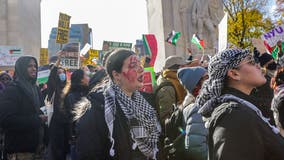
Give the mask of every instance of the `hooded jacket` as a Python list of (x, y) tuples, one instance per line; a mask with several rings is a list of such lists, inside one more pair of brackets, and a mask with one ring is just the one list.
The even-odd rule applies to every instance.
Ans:
[(35, 153), (39, 144), (42, 140), (41, 127), (43, 125), (39, 116), (41, 114), (40, 107), (44, 105), (39, 88), (35, 85), (36, 78), (33, 79), (29, 78), (27, 70), (29, 62), (33, 59), (37, 66), (37, 62), (34, 57), (24, 56), (18, 59), (15, 66), (15, 73), (16, 78), (14, 82), (5, 90), (3, 94), (0, 98), (0, 126), (3, 127), (5, 136), (5, 149), (7, 153), (13, 153), (26, 152)]
[(198, 112), (199, 108), (198, 105), (194, 104), (195, 98), (192, 94), (193, 91), (200, 80), (206, 72), (205, 68), (199, 67), (191, 67), (189, 68), (183, 68), (178, 70), (178, 77), (181, 83), (187, 90), (187, 95), (183, 103), (184, 108), (183, 110), (183, 114), (185, 125), (185, 133), (186, 131), (185, 139), (185, 143), (186, 155), (187, 159), (194, 160), (205, 160), (207, 159), (208, 147), (207, 141), (208, 131), (205, 127), (202, 117)]

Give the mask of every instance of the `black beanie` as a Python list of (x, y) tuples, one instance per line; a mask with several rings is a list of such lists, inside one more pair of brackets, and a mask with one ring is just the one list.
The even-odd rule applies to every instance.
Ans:
[(272, 55), (271, 55), (267, 53), (262, 53), (264, 54), (260, 55), (258, 59), (261, 66), (262, 67), (268, 62), (273, 59)]

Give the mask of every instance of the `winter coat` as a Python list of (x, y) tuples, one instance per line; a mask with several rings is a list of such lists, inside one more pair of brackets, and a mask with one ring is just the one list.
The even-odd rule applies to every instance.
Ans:
[(75, 109), (75, 104), (79, 102), (80, 101), (82, 97), (86, 96), (87, 92), (87, 89), (86, 91), (82, 91), (78, 89), (79, 90), (70, 91), (66, 96), (64, 100), (64, 107), (66, 112), (67, 120), (69, 124), (69, 138), (70, 140), (71, 136), (76, 136), (75, 126), (75, 122), (73, 121), (74, 117), (73, 112)]
[[(207, 158), (208, 150), (207, 139), (208, 133), (208, 129), (205, 128), (204, 121), (203, 122), (202, 117), (198, 112), (199, 108), (198, 106), (194, 104), (194, 100), (192, 103), (188, 102), (189, 106), (188, 104), (183, 110), (183, 114), (185, 125), (185, 130), (186, 134), (185, 137), (185, 141), (186, 157), (191, 160), (206, 160)], [(190, 97), (192, 96), (188, 96), (186, 97)]]
[(283, 131), (284, 125), (284, 85), (281, 85), (280, 87), (279, 85), (275, 91), (275, 94), (273, 99), (272, 102), (271, 110), (274, 112), (274, 116), (276, 125), (280, 128), (282, 132), (282, 137), (284, 134), (284, 129)]
[[(40, 141), (40, 137), (42, 137), (40, 130), (43, 125), (39, 116), (40, 115), (39, 108), (36, 109), (33, 102), (32, 97), (26, 95), (24, 91), (15, 83), (14, 83), (9, 86), (5, 90), (0, 98), (0, 126), (4, 129), (5, 137), (5, 148), (7, 153), (15, 153), (26, 152), (35, 153), (39, 145)], [(42, 97), (38, 88), (38, 93), (40, 96), (40, 105), (44, 106), (43, 98)]]
[(88, 98), (84, 98), (77, 107), (77, 112), (75, 118), (76, 120), (78, 117), (77, 128), (78, 133), (77, 138), (77, 146), (78, 156), (80, 160), (134, 160), (132, 159), (143, 160), (147, 158), (137, 149), (133, 152), (132, 147), (133, 141), (131, 137), (127, 118), (125, 116), (118, 103), (116, 103), (117, 109), (114, 122), (114, 134), (113, 132), (115, 156), (111, 158), (110, 153), (111, 143), (109, 137), (108, 138), (109, 132), (108, 127), (105, 120), (104, 107), (104, 101), (103, 88), (100, 88), (89, 94)]
[(54, 92), (55, 94), (54, 102), (53, 106), (54, 110), (50, 125), (48, 129), (49, 135), (49, 141), (48, 143), (49, 147), (48, 152), (48, 156), (49, 160), (58, 160), (65, 159), (66, 156), (69, 151), (70, 147), (69, 146), (70, 126), (68, 122), (68, 119), (63, 106), (62, 106), (64, 99), (62, 96), (63, 90), (65, 86), (65, 82), (61, 82), (57, 74), (58, 67), (54, 66), (51, 70), (47, 84), (48, 86), (48, 96), (49, 100), (52, 96)]
[[(275, 134), (269, 126), (257, 115), (255, 111), (248, 107), (237, 102), (232, 101), (218, 105), (218, 107), (214, 109), (209, 122), (209, 143), (208, 141), (209, 149), (209, 160), (284, 160), (284, 154), (283, 150), (284, 146), (284, 140), (279, 134)], [(222, 93), (231, 94), (247, 101), (253, 104), (257, 103), (249, 96), (235, 89), (231, 88)]]

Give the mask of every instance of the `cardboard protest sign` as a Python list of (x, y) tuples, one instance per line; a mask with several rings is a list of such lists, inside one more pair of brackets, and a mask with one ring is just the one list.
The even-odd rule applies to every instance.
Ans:
[(58, 43), (63, 44), (68, 43), (69, 39), (70, 22), (71, 16), (68, 15), (63, 13), (60, 13), (59, 18), (58, 26), (57, 30), (56, 43)]
[(263, 34), (261, 38), (266, 41), (268, 45), (272, 47), (276, 45), (279, 40), (282, 40), (283, 42), (284, 38), (284, 24), (280, 26), (278, 26), (275, 28), (264, 34)]
[(40, 51), (40, 61), (39, 61), (41, 66), (48, 64), (48, 48), (41, 48)]
[(154, 92), (154, 89), (156, 85), (156, 79), (154, 69), (153, 67), (147, 67), (149, 68), (144, 68), (143, 79), (143, 87), (138, 90), (145, 92), (152, 93)]
[(71, 69), (79, 69), (80, 65), (79, 63), (80, 57), (80, 44), (78, 43), (70, 43), (66, 44), (63, 48), (62, 51), (64, 51), (64, 55), (61, 58), (61, 65), (66, 68)]

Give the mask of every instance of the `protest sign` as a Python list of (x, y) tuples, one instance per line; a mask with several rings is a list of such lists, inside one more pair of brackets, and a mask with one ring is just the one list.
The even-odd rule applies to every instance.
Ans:
[(66, 68), (71, 69), (79, 69), (79, 65), (80, 55), (79, 56), (80, 44), (78, 43), (70, 43), (66, 44), (63, 48), (62, 51), (64, 51), (64, 53), (62, 57), (61, 58), (61, 65)]
[(103, 44), (103, 51), (107, 51), (118, 48), (131, 49), (132, 47), (132, 43), (118, 42), (108, 41), (104, 41)]
[(41, 48), (40, 51), (40, 65), (42, 66), (48, 64), (48, 49), (46, 48)]
[(279, 40), (282, 40), (283, 42), (284, 38), (284, 25), (280, 25), (282, 26), (277, 26), (277, 27), (262, 35), (261, 38), (266, 41), (269, 46), (272, 47), (276, 45)]
[(80, 52), (80, 56), (85, 56), (88, 51), (90, 50), (91, 46), (89, 43), (86, 43), (82, 50)]
[(7, 66), (11, 67), (15, 65), (15, 63), (19, 57), (21, 57), (23, 53), (22, 48), (14, 46), (0, 46), (0, 66)]
[(69, 39), (69, 32), (70, 20), (71, 16), (68, 15), (63, 13), (60, 13), (59, 18), (57, 31), (56, 42), (57, 43), (63, 44), (68, 43)]
[(149, 68), (144, 68), (143, 79), (143, 88), (142, 86), (139, 90), (144, 92), (153, 93), (154, 91), (154, 89), (156, 85), (156, 81), (154, 69), (153, 67), (147, 67)]

